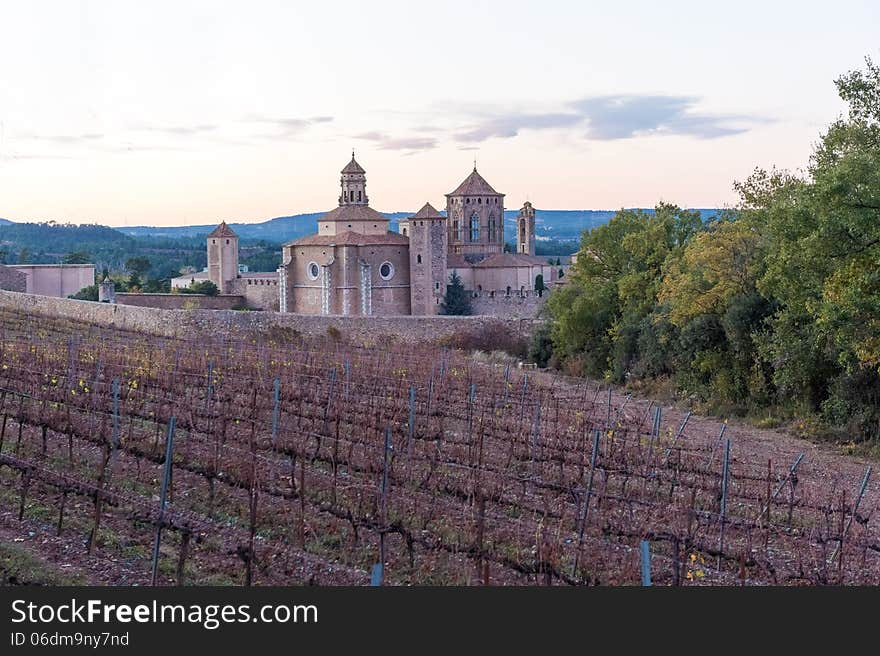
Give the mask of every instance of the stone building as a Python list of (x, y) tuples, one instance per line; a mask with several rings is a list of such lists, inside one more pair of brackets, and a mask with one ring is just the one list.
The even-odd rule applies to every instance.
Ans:
[[(230, 297), (225, 304), (231, 307), (241, 306), (261, 310), (279, 311), (279, 272), (249, 272), (246, 267), (239, 265), (239, 237), (224, 221), (207, 236), (207, 256), (208, 264), (205, 270), (175, 277), (171, 281), (172, 291), (190, 287), (195, 284), (207, 281), (213, 282), (218, 289), (221, 296)], [(166, 299), (159, 299), (157, 294), (156, 303), (162, 302), (165, 308), (170, 301)], [(224, 306), (224, 302), (219, 301), (213, 305)], [(126, 298), (125, 303), (132, 303), (134, 299)], [(182, 304), (188, 299), (178, 299)]]
[(7, 266), (24, 275), (25, 281), (25, 287), (22, 291), (32, 294), (54, 297), (64, 298), (77, 293), (83, 289), (95, 284), (95, 264), (16, 264)]
[(276, 272), (243, 272), (238, 269), (238, 236), (223, 222), (207, 238), (208, 270), (173, 279), (172, 286), (186, 286), (200, 280), (211, 279), (225, 295), (240, 295), (251, 308), (303, 314), (382, 316), (439, 314), (451, 273), (457, 273), (475, 300), (476, 310), (485, 314), (518, 315), (537, 312), (545, 296), (536, 290), (536, 283), (551, 289), (558, 281), (558, 268), (535, 256), (535, 209), (527, 201), (516, 218), (517, 253), (504, 253), (504, 194), (496, 192), (475, 168), (454, 191), (446, 195), (446, 215), (427, 203), (416, 213), (398, 222), (398, 232), (391, 232), (389, 219), (369, 206), (366, 184), (366, 173), (353, 156), (341, 172), (338, 207), (319, 218), (317, 233), (285, 243), (282, 248), (282, 264)]
[(495, 191), (477, 171), (475, 166), (472, 173), (452, 192), (447, 194), (448, 242), (450, 254), (463, 255), (466, 260), (478, 260), (494, 254), (502, 253), (504, 244), (504, 195)]
[(216, 285), (221, 294), (230, 294), (239, 274), (238, 258), (239, 254), (238, 236), (224, 221), (207, 236), (208, 262), (208, 279)]
[(411, 313), (409, 237), (390, 231), (388, 218), (370, 207), (366, 191), (366, 173), (352, 155), (352, 159), (341, 171), (341, 191), (336, 208), (318, 220), (318, 233), (283, 244), (282, 254), (280, 311), (309, 314), (370, 315), (407, 315)]
[(411, 314), (416, 315), (430, 315), (438, 313), (445, 294), (448, 277), (447, 267), (448, 245), (447, 219), (436, 210), (430, 203), (426, 203), (416, 214), (398, 223), (401, 234), (409, 237), (409, 263), (411, 283)]

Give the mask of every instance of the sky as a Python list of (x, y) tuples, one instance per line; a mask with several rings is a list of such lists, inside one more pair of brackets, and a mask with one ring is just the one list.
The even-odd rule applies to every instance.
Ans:
[(530, 1), (354, 2), (99, 0), (0, 0), (0, 217), (18, 221), (49, 220), (117, 226), (256, 222), (279, 216), (330, 210), (337, 204), (340, 171), (355, 150), (367, 176), (371, 206), (381, 211), (415, 211), (427, 201), (438, 207), (475, 165), (514, 210), (527, 199), (540, 209), (613, 209), (671, 202), (688, 207), (723, 207), (737, 202), (732, 184), (760, 166), (802, 170), (824, 128), (844, 111), (832, 81), (846, 71), (863, 68), (866, 55), (880, 61), (880, 2), (751, 2)]

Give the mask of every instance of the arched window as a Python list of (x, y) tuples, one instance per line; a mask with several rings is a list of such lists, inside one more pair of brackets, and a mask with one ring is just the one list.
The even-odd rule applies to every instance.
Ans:
[(402, 234), (405, 236), (407, 236), (407, 229), (405, 228), (403, 228)]
[(488, 241), (493, 243), (496, 239), (496, 219), (494, 214), (490, 214), (488, 222)]
[(359, 203), (361, 200), (361, 192), (360, 189), (357, 193), (357, 199)]
[(457, 219), (453, 221), (453, 227), (454, 239), (457, 241), (462, 241), (463, 238), (461, 222)]
[(475, 211), (471, 216), (470, 223), (470, 242), (478, 242), (480, 238), (480, 233), (479, 216)]
[(420, 264), (422, 263), (422, 258), (421, 254), (418, 254), (417, 257), (417, 263)]

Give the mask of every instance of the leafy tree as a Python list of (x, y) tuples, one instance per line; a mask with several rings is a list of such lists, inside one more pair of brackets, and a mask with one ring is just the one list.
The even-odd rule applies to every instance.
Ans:
[(442, 314), (447, 315), (468, 315), (472, 314), (472, 310), (469, 296), (462, 283), (460, 276), (454, 271), (450, 276), (449, 282), (441, 308)]
[(696, 214), (661, 204), (653, 214), (620, 210), (607, 225), (584, 232), (577, 263), (571, 268), (568, 283), (548, 300), (554, 357), (571, 371), (623, 381), (634, 377), (671, 379), (679, 395), (727, 412), (777, 406), (796, 415), (817, 415), (848, 432), (848, 439), (880, 437), (880, 127), (880, 68), (869, 59), (865, 70), (847, 73), (836, 80), (837, 91), (848, 107), (846, 114), (830, 125), (817, 144), (805, 176), (757, 169), (748, 179), (734, 185), (740, 196), (739, 206), (703, 226)]
[(547, 367), (553, 353), (552, 341), (549, 324), (543, 323), (533, 333), (530, 339), (527, 358), (542, 368)]
[(170, 284), (170, 279), (168, 278), (163, 279), (149, 278), (143, 283), (142, 290), (146, 293), (170, 293), (171, 289)]
[(202, 281), (196, 282), (187, 287), (183, 288), (178, 288), (178, 293), (189, 294), (200, 294), (210, 296), (217, 296), (219, 293), (219, 289), (216, 284), (209, 280)]
[(681, 255), (689, 240), (703, 228), (699, 215), (668, 204), (659, 204), (653, 214), (641, 211), (621, 210), (606, 224), (584, 233), (578, 259), (568, 283), (563, 289), (551, 296), (548, 302), (554, 325), (552, 330), (554, 349), (569, 359), (578, 359), (582, 372), (595, 376), (610, 374), (613, 379), (623, 381), (638, 357), (637, 351), (639, 326), (655, 306), (664, 268)]
[(681, 258), (671, 262), (662, 280), (658, 295), (658, 302), (668, 304), (669, 318), (679, 328), (698, 315), (723, 312), (732, 297), (753, 291), (763, 263), (762, 243), (759, 229), (746, 219), (737, 221), (722, 221), (713, 225), (706, 231), (696, 235), (685, 249)]
[(99, 300), (99, 288), (97, 284), (94, 284), (86, 287), (72, 295), (68, 296), (68, 298), (80, 300), (97, 301)]
[(21, 264), (25, 264), (30, 263), (31, 259), (31, 255), (30, 251), (26, 246), (19, 251), (17, 259), (17, 263)]
[(543, 292), (546, 288), (544, 283), (544, 279), (542, 274), (537, 274), (535, 278), (534, 288), (540, 297), (543, 295)]
[(148, 257), (141, 256), (137, 256), (126, 259), (125, 266), (126, 270), (134, 274), (136, 274), (141, 278), (145, 277), (152, 265)]

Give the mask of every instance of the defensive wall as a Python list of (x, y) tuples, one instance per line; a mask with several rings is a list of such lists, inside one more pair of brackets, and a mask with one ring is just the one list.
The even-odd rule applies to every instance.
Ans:
[(511, 337), (528, 338), (537, 321), (532, 319), (480, 316), (415, 316), (383, 317), (302, 315), (246, 311), (190, 309), (162, 309), (48, 297), (0, 290), (0, 308), (25, 313), (56, 317), (170, 337), (193, 338), (208, 334), (224, 333), (231, 335), (271, 334), (275, 331), (289, 331), (306, 335), (332, 335), (353, 343), (374, 345), (381, 349), (382, 339), (390, 338), (407, 343), (425, 343), (484, 334), (488, 331), (502, 331)]

